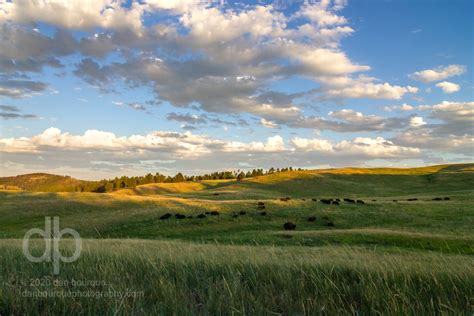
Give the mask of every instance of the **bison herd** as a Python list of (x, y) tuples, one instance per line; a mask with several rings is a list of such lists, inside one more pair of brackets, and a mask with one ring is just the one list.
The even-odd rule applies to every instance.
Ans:
[[(328, 199), (320, 199), (319, 201), (324, 204), (329, 205), (340, 205), (343, 201), (347, 203), (354, 204), (365, 204), (364, 200), (345, 198), (342, 200), (338, 198), (330, 198)], [(196, 218), (201, 219), (205, 218), (208, 216), (218, 216), (221, 214), (217, 211), (207, 211), (209, 212), (202, 213), (196, 216)], [(267, 215), (265, 203), (261, 201), (257, 203), (257, 210), (262, 212), (259, 213), (262, 217)], [(334, 222), (324, 215), (321, 219), (323, 220), (325, 226), (331, 227), (335, 226)], [(282, 225), (285, 230), (292, 230), (296, 229), (296, 224), (291, 222), (287, 222)], [(231, 214), (231, 218), (236, 218), (240, 216), (244, 216), (248, 213), (245, 211), (239, 211)], [(174, 216), (177, 219), (194, 218), (191, 215), (187, 216), (182, 214), (176, 213)], [(167, 220), (173, 216), (171, 213), (167, 213), (161, 216), (160, 215), (160, 220)], [(450, 200), (449, 197), (436, 197), (431, 200), (436, 201)], [(307, 222), (313, 222), (317, 221), (317, 216), (311, 216), (307, 218)], [(288, 202), (292, 199), (289, 197), (280, 198), (280, 201)], [(405, 201), (418, 201), (418, 198), (409, 198)], [(316, 202), (319, 200), (313, 197), (312, 201)], [(398, 200), (394, 199), (393, 202), (398, 202)], [(374, 198), (372, 201), (376, 201)], [(301, 199), (304, 201), (306, 199)]]

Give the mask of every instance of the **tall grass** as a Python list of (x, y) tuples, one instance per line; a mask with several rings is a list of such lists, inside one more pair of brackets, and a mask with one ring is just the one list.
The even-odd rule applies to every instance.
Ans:
[[(88, 287), (98, 291), (144, 291), (140, 294), (124, 298), (24, 298), (22, 293), (48, 290), (65, 291), (86, 289), (72, 285), (44, 286), (31, 284), (31, 279), (51, 276), (52, 266), (47, 263), (30, 263), (22, 256), (20, 240), (1, 240), (0, 245), (0, 314), (98, 314), (102, 315), (123, 314), (175, 314), (179, 315), (202, 314), (304, 315), (325, 314), (395, 314), (400, 315), (471, 314), (474, 278), (473, 257), (457, 255), (442, 255), (426, 252), (401, 252), (385, 253), (369, 249), (330, 246), (321, 248), (215, 245), (164, 241), (122, 240), (85, 240), (83, 254), (77, 262), (62, 265), (58, 280), (100, 281), (107, 283)], [(33, 247), (42, 248), (41, 243), (33, 243)], [(71, 245), (65, 241), (62, 246), (66, 249)]]

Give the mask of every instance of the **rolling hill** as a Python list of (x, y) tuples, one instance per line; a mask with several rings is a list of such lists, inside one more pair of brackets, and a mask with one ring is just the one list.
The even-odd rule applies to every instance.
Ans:
[(68, 176), (55, 175), (44, 173), (33, 173), (31, 174), (27, 174), (9, 177), (0, 177), (0, 186), (9, 187), (15, 187), (21, 190), (33, 192), (71, 192), (75, 191), (75, 187), (80, 184), (87, 182), (88, 181), (78, 180)]

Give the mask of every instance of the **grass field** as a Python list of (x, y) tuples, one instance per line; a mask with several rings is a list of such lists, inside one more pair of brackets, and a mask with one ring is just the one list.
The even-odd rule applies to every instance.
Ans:
[[(253, 314), (257, 315), (354, 314), (459, 314), (472, 315), (474, 300), (474, 164), (464, 164), (411, 169), (343, 169), (288, 172), (237, 181), (207, 181), (191, 183), (152, 184), (105, 194), (89, 193), (53, 193), (6, 191), (0, 192), (0, 314), (73, 314), (83, 310), (88, 314)], [(68, 227), (76, 229), (84, 240), (84, 251), (77, 262), (62, 265), (60, 276), (52, 276), (51, 263), (30, 263), (21, 253), (21, 237), (32, 227), (44, 227), (44, 216), (60, 216), (61, 228)], [(141, 295), (124, 298), (111, 297), (93, 298), (27, 298), (21, 294), (53, 289), (63, 293), (77, 289), (69, 284), (32, 284), (31, 279), (52, 280), (100, 280), (106, 282), (95, 289), (102, 291), (138, 291)], [(363, 200), (365, 204), (342, 203), (328, 206), (319, 200), (326, 198), (350, 198)], [(160, 220), (164, 213), (179, 213), (194, 218)], [(284, 231), (282, 224), (289, 221), (296, 224), (296, 230)], [(266, 215), (257, 210), (257, 202), (264, 202)], [(212, 211), (220, 212), (218, 216), (195, 217)], [(38, 241), (33, 248), (42, 248), (44, 243)], [(64, 241), (64, 249), (70, 248), (69, 241)], [(313, 223), (306, 220), (312, 216), (317, 217)], [(243, 211), (246, 215), (231, 216)]]

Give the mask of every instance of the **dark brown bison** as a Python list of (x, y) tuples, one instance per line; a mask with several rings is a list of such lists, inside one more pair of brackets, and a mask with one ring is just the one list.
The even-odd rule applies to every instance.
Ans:
[(176, 214), (175, 213), (175, 217), (178, 219), (182, 219), (186, 218), (186, 216), (182, 214), (178, 214), (180, 213)]
[(196, 217), (201, 219), (206, 217), (206, 215), (204, 214), (203, 214), (196, 215), (198, 216)]
[(169, 218), (173, 215), (169, 213), (167, 213), (163, 215), (159, 218), (162, 220), (164, 220)]
[(314, 216), (310, 216), (312, 217), (308, 217), (307, 221), (308, 219), (308, 222), (312, 222), (316, 221), (316, 217)]
[(296, 226), (294, 223), (290, 222), (286, 222), (285, 224), (284, 222), (283, 228), (286, 230), (293, 230), (297, 227)]

